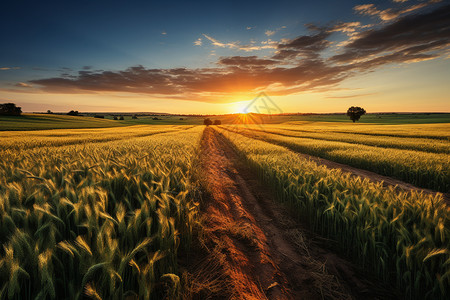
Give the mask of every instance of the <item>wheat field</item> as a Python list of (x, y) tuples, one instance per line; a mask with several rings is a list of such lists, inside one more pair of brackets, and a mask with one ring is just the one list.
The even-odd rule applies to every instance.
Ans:
[[(0, 145), (0, 299), (53, 299), (89, 297), (95, 299), (180, 299), (189, 284), (180, 264), (180, 254), (187, 253), (192, 246), (202, 244), (203, 223), (201, 209), (202, 177), (199, 162), (202, 155), (201, 142), (205, 126), (181, 125), (139, 125), (127, 127), (4, 132)], [(399, 178), (409, 183), (443, 192), (449, 191), (450, 145), (445, 125), (434, 124), (413, 130), (416, 125), (369, 125), (355, 126), (314, 123), (278, 124), (261, 126), (212, 126), (215, 133), (222, 136), (260, 181), (274, 191), (275, 199), (315, 233), (335, 243), (337, 251), (408, 299), (445, 299), (450, 292), (450, 215), (443, 195), (401, 190), (321, 165), (304, 157), (304, 153)]]

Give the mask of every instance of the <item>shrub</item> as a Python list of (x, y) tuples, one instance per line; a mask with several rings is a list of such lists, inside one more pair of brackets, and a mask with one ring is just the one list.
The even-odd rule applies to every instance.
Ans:
[(16, 104), (12, 103), (6, 103), (4, 104), (0, 104), (0, 115), (9, 116), (18, 116), (22, 113), (21, 108), (22, 107), (17, 107)]
[(71, 111), (66, 114), (68, 115), (75, 116), (79, 116), (79, 112), (77, 111), (71, 110)]

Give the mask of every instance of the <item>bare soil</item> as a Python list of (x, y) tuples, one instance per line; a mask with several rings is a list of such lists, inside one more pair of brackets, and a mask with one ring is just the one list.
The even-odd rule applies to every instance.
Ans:
[[(209, 195), (203, 206), (204, 227), (205, 235), (202, 240), (210, 255), (203, 269), (209, 265), (215, 272), (223, 274), (221, 288), (217, 289), (218, 293), (209, 295), (204, 298), (215, 299), (231, 298), (236, 299), (364, 299), (392, 298), (386, 292), (360, 274), (357, 268), (346, 260), (331, 251), (332, 242), (321, 239), (305, 230), (303, 226), (294, 220), (286, 210), (276, 202), (273, 193), (258, 181), (254, 173), (238, 160), (238, 155), (223, 136), (211, 128), (205, 128), (201, 144), (201, 149), (203, 180)], [(226, 285), (227, 293), (223, 292)]]

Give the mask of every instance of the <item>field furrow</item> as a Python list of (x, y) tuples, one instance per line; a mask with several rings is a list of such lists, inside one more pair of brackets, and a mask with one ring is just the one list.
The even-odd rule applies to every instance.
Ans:
[(233, 130), (246, 136), (259, 139), (287, 147), (295, 151), (316, 156), (355, 167), (364, 169), (378, 173), (382, 175), (394, 177), (419, 187), (431, 189), (445, 193), (450, 192), (450, 156), (446, 154), (428, 153), (420, 151), (393, 149), (388, 149), (358, 144), (353, 144), (344, 142), (317, 140), (318, 139), (289, 137), (267, 132), (258, 131), (243, 127), (229, 126), (224, 128), (228, 130)]
[(301, 132), (324, 133), (329, 133), (358, 134), (367, 136), (384, 137), (386, 136), (404, 138), (411, 138), (443, 140), (450, 141), (450, 124), (446, 123), (428, 124), (406, 124), (390, 125), (364, 124), (342, 124), (330, 122), (294, 122), (276, 125), (270, 125), (280, 129), (300, 131)]
[(267, 125), (262, 128), (255, 126), (248, 127), (254, 130), (261, 131), (291, 137), (306, 138), (330, 141), (335, 141), (366, 145), (386, 148), (403, 149), (427, 152), (450, 154), (450, 141), (425, 138), (397, 137), (389, 136), (374, 136), (362, 134), (330, 132), (320, 132), (300, 131), (296, 129), (283, 129)]
[(57, 147), (71, 145), (112, 141), (116, 141), (133, 138), (149, 136), (154, 134), (158, 134), (190, 129), (194, 126), (131, 126), (112, 129), (105, 129), (54, 130), (23, 132), (9, 132), (4, 135), (0, 143), (0, 150), (8, 149), (13, 150), (21, 150), (42, 147)]

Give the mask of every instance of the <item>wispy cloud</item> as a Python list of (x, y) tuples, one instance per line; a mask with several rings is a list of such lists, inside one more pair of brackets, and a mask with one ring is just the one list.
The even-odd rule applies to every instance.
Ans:
[(274, 35), (275, 34), (279, 31), (283, 29), (284, 29), (288, 28), (286, 26), (282, 26), (273, 30), (267, 30), (265, 31), (265, 35), (269, 37)]
[(204, 34), (202, 35), (210, 41), (211, 41), (212, 45), (217, 46), (223, 48), (238, 48), (237, 43), (238, 42), (223, 43), (216, 39), (208, 35)]
[(20, 67), (0, 67), (0, 70), (16, 70), (20, 69)]
[(328, 96), (325, 98), (332, 99), (345, 99), (361, 97), (369, 96), (377, 94), (378, 93), (365, 93), (361, 94), (345, 95), (343, 95)]
[(266, 41), (262, 41), (260, 44), (256, 44), (255, 40), (249, 44), (243, 45), (241, 45), (239, 41), (225, 43), (218, 40), (208, 35), (204, 34), (202, 35), (210, 41), (211, 41), (211, 44), (218, 47), (222, 48), (226, 48), (248, 52), (261, 50), (266, 49), (276, 49), (277, 47), (278, 42), (272, 41), (270, 39)]
[(161, 34), (163, 35), (167, 35), (167, 32), (166, 31), (162, 31)]
[(32, 85), (27, 83), (21, 82), (17, 82), (19, 83), (15, 84), (15, 86), (20, 87), (28, 88), (32, 87)]
[(197, 40), (193, 42), (195, 44), (193, 45), (200, 46), (202, 45), (202, 40), (203, 39), (199, 38)]
[[(442, 0), (430, 0), (430, 1), (417, 4), (406, 7), (398, 8), (389, 8), (384, 10), (380, 10), (373, 4), (368, 4), (358, 5), (354, 7), (355, 12), (362, 15), (375, 16), (379, 18), (384, 21), (389, 21), (397, 18), (402, 15), (421, 9), (432, 4), (440, 2)], [(407, 2), (405, 1), (394, 1), (395, 2)]]

